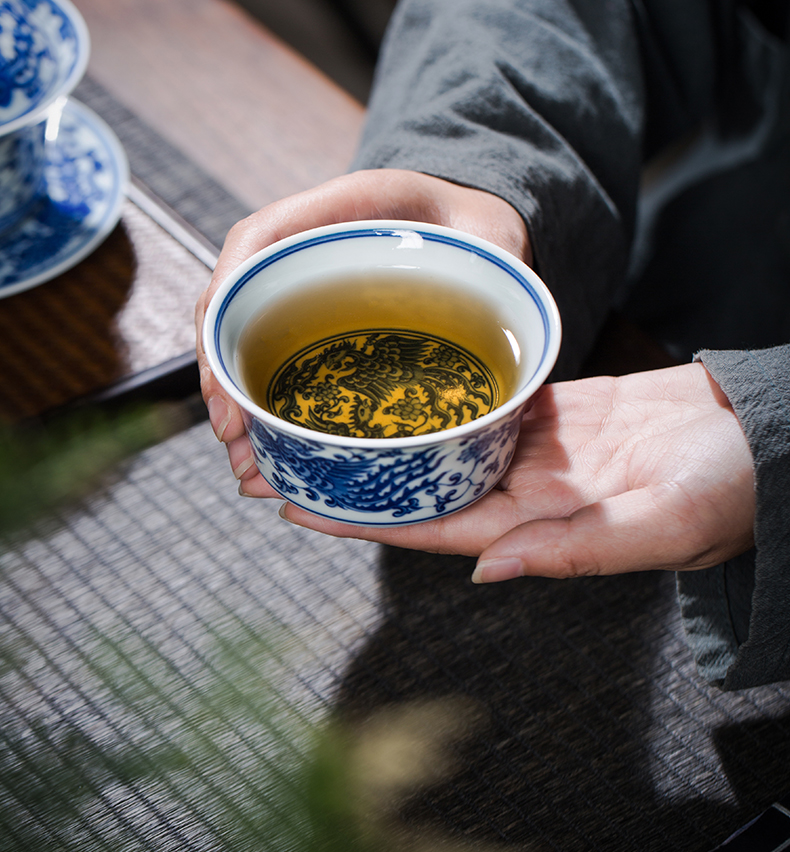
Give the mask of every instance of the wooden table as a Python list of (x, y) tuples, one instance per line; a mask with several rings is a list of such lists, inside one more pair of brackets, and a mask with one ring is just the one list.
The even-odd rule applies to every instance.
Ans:
[(76, 4), (85, 17), (93, 40), (89, 74), (163, 136), (209, 173), (251, 209), (315, 185), (346, 170), (361, 126), (362, 107), (230, 0), (77, 0)]
[[(76, 4), (87, 21), (92, 43), (87, 77), (153, 133), (238, 201), (240, 211), (246, 212), (319, 183), (348, 169), (363, 116), (363, 107), (229, 0), (77, 0)], [(118, 395), (142, 384), (178, 373), (194, 383), (194, 303), (209, 279), (218, 248), (196, 232), (133, 175), (134, 180), (118, 227), (96, 252), (70, 271), (32, 290), (0, 300), (0, 362), (4, 367), (4, 380), (0, 385), (0, 421), (17, 422), (45, 415), (82, 400)]]

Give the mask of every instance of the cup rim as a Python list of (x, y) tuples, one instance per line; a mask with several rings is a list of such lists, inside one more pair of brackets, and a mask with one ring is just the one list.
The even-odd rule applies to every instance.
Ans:
[[(548, 288), (532, 269), (514, 255), (484, 239), (453, 228), (418, 221), (385, 219), (348, 221), (309, 229), (280, 240), (250, 256), (227, 275), (209, 301), (201, 330), (203, 346), (210, 368), (222, 387), (239, 405), (241, 409), (267, 425), (300, 440), (341, 448), (373, 451), (411, 449), (463, 438), (497, 423), (527, 402), (545, 381), (556, 361), (561, 343), (561, 321), (556, 303)], [(390, 233), (401, 231), (412, 231), (442, 237), (457, 244), (469, 246), (481, 255), (509, 268), (526, 280), (539, 299), (546, 327), (546, 342), (541, 363), (521, 389), (492, 411), (468, 423), (424, 435), (398, 438), (366, 438), (336, 435), (311, 429), (283, 420), (255, 403), (231, 378), (219, 353), (217, 321), (235, 292), (261, 263), (291, 250), (296, 245), (349, 231)]]
[(70, 95), (86, 72), (91, 50), (90, 34), (85, 19), (71, 0), (39, 0), (39, 2), (46, 2), (60, 9), (75, 29), (77, 46), (77, 53), (74, 64), (60, 84), (52, 89), (44, 100), (34, 109), (19, 116), (5, 123), (0, 122), (0, 136), (4, 136), (23, 128), (43, 122), (54, 104)]

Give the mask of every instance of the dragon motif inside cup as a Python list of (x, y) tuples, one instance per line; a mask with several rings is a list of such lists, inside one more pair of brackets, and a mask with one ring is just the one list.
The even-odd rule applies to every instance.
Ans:
[(270, 382), (267, 394), (267, 407), (282, 420), (324, 433), (365, 438), (397, 438), (423, 435), (458, 426), (487, 414), (499, 404), (499, 384), (487, 366), (466, 350), (444, 339), (417, 332), (391, 329), (375, 329), (333, 336), (303, 349), (281, 367)]

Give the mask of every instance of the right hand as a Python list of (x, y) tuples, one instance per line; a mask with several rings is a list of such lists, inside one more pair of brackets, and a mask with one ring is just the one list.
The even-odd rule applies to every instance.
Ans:
[(202, 325), (207, 305), (220, 283), (240, 264), (254, 253), (285, 237), (322, 225), (367, 219), (402, 219), (448, 226), (489, 240), (531, 265), (532, 253), (524, 221), (514, 208), (502, 199), (487, 192), (462, 186), (412, 171), (383, 169), (355, 172), (332, 180), (315, 188), (268, 205), (235, 225), (228, 234), (209, 286), (200, 297), (196, 306), (197, 352), (202, 394), (207, 406), (212, 427), (219, 440), (226, 444), (231, 468), (247, 495), (261, 497), (277, 496), (257, 471), (239, 408), (221, 387), (209, 368), (202, 345)]
[(281, 515), (292, 523), (330, 535), (356, 538), (423, 551), (478, 556), (473, 581), (487, 584), (529, 575), (561, 578), (642, 570), (696, 570), (720, 564), (753, 546), (756, 498), (752, 455), (743, 429), (725, 394), (700, 362), (658, 370), (548, 384), (539, 389), (524, 417), (514, 458), (498, 485), (466, 509), (432, 521), (390, 528), (355, 526), (332, 521), (287, 503)]

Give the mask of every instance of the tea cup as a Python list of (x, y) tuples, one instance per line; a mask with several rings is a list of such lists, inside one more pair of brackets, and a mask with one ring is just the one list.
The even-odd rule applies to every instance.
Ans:
[[(365, 526), (391, 527), (433, 520), (465, 508), (497, 485), (512, 459), (525, 407), (550, 373), (559, 352), (561, 327), (558, 309), (548, 289), (531, 268), (502, 248), (470, 234), (426, 223), (391, 220), (346, 222), (309, 230), (280, 241), (250, 257), (223, 281), (208, 305), (202, 332), (207, 361), (220, 384), (240, 407), (259, 471), (276, 492), (287, 500), (315, 514), (338, 521)], [(276, 414), (254, 397), (239, 351), (253, 323), (270, 313), (288, 325), (289, 317), (277, 312), (288, 300), (300, 299), (314, 305), (317, 318), (326, 317), (328, 338), (344, 344), (332, 350), (332, 369), (323, 373), (323, 381), (340, 376), (351, 355), (358, 359), (360, 350), (351, 347), (352, 333), (363, 332), (361, 347), (373, 340), (365, 328), (354, 330), (356, 310), (349, 310), (349, 335), (338, 334), (337, 317), (345, 313), (333, 303), (341, 281), (374, 280), (359, 291), (361, 300), (370, 300), (379, 280), (385, 288), (417, 280), (431, 292), (432, 282), (441, 282), (441, 298), (399, 314), (398, 329), (409, 314), (416, 333), (431, 325), (431, 314), (463, 317), (473, 303), (496, 319), (492, 332), (505, 339), (513, 365), (513, 384), (492, 409), (471, 420), (424, 434), (404, 434), (394, 437), (363, 437), (350, 433), (346, 424), (328, 433)], [(313, 384), (304, 398), (314, 399), (319, 390)], [(352, 384), (345, 383), (344, 397), (354, 396)], [(479, 386), (479, 371), (474, 370), (473, 388)], [(297, 370), (308, 371), (303, 360)], [(455, 311), (455, 300), (464, 306)]]

